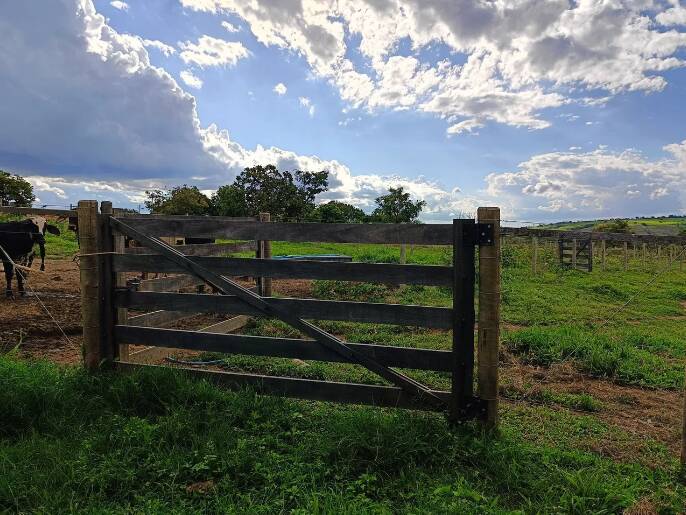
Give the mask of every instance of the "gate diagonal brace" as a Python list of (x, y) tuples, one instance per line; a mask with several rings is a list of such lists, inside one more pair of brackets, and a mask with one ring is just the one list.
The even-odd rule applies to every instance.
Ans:
[(110, 217), (110, 224), (120, 232), (142, 243), (205, 281), (225, 295), (235, 295), (238, 299), (259, 310), (267, 317), (280, 319), (296, 329), (309, 336), (325, 347), (349, 359), (353, 360), (412, 395), (436, 408), (442, 409), (446, 407), (444, 401), (432, 393), (428, 387), (405, 375), (381, 364), (375, 360), (353, 350), (342, 341), (324, 330), (300, 318), (293, 316), (286, 310), (273, 305), (266, 301), (261, 297), (227, 278), (210, 271), (194, 262), (180, 252), (157, 238), (145, 234), (114, 217)]

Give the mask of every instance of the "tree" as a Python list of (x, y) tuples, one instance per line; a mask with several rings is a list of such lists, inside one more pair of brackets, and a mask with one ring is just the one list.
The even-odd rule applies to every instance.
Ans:
[(397, 188), (389, 188), (389, 193), (375, 199), (377, 207), (373, 212), (371, 216), (373, 221), (388, 223), (418, 223), (418, 216), (426, 204), (424, 200), (412, 201), (409, 193), (405, 193), (402, 186)]
[(593, 231), (601, 232), (620, 233), (625, 233), (629, 232), (629, 225), (627, 221), (622, 219), (614, 219), (596, 223), (593, 227)]
[(195, 186), (188, 186), (184, 184), (183, 186), (177, 186), (168, 191), (158, 190), (146, 191), (147, 199), (144, 203), (145, 207), (152, 213), (156, 214), (179, 215), (207, 215), (210, 211), (210, 199), (205, 195)]
[(35, 200), (33, 192), (33, 187), (29, 182), (19, 175), (13, 175), (0, 169), (0, 205), (6, 205), (11, 203), (19, 207), (30, 207)]
[(272, 220), (302, 220), (315, 208), (314, 201), (316, 195), (326, 190), (328, 186), (328, 172), (324, 171), (318, 172), (296, 171), (292, 173), (288, 171), (280, 172), (274, 165), (248, 167), (237, 177), (232, 185), (221, 187), (213, 197), (213, 204), (216, 214), (229, 216), (256, 215), (261, 212), (270, 212)]
[(213, 195), (211, 201), (211, 206), (212, 214), (219, 216), (239, 217), (246, 216), (250, 216), (245, 197), (244, 190), (232, 184), (220, 187)]
[(330, 201), (316, 207), (310, 214), (307, 219), (310, 221), (315, 221), (325, 223), (364, 223), (368, 217), (362, 210), (352, 205), (338, 201)]

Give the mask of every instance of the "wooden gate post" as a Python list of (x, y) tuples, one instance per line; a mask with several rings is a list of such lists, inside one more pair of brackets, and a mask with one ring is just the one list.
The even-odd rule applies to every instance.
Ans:
[(80, 249), (80, 257), (79, 262), (80, 274), (81, 306), (83, 333), (83, 353), (84, 365), (88, 371), (97, 370), (102, 359), (101, 347), (100, 286), (100, 275), (98, 254), (98, 202), (94, 200), (80, 200), (77, 208), (78, 220), (78, 237)]
[(454, 219), (453, 224), (453, 292), (452, 334), (452, 364), (451, 395), (449, 409), (449, 421), (455, 424), (464, 419), (473, 395), (474, 355), (474, 335), (475, 313), (474, 306), (475, 264), (474, 260), (475, 248), (472, 238), (475, 233), (473, 220)]
[(572, 248), (571, 265), (573, 270), (576, 270), (577, 266), (577, 241), (576, 239), (572, 239)]
[(116, 345), (114, 341), (114, 325), (126, 325), (128, 320), (128, 310), (124, 308), (116, 308), (114, 304), (115, 287), (126, 287), (126, 278), (124, 273), (114, 273), (112, 256), (111, 252), (124, 253), (125, 239), (123, 235), (112, 230), (109, 219), (114, 213), (112, 202), (108, 201), (102, 201), (100, 206), (99, 247), (104, 254), (100, 255), (101, 271), (101, 283), (103, 290), (101, 294), (103, 311), (101, 315), (102, 319), (101, 326), (103, 354), (102, 359), (112, 360), (117, 358), (127, 360), (129, 356), (129, 345)]
[(478, 222), (493, 224), (493, 246), (479, 246), (479, 303), (478, 326), (478, 385), (479, 397), (486, 402), (486, 423), (489, 427), (496, 428), (498, 423), (498, 388), (500, 325), (500, 260), (501, 254), (500, 219), (500, 209), (495, 207), (479, 207), (477, 212)]

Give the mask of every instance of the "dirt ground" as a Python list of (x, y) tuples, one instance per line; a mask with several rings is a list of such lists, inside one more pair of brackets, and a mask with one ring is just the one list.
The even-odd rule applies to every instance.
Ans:
[[(623, 446), (607, 445), (593, 450), (621, 459), (631, 455), (635, 458), (642, 440), (647, 436), (664, 443), (676, 453), (680, 447), (681, 392), (677, 391), (645, 389), (618, 385), (608, 381), (590, 378), (576, 371), (571, 364), (561, 364), (546, 368), (533, 367), (520, 364), (514, 356), (504, 355), (502, 359), (502, 376), (508, 392), (517, 391), (522, 397), (516, 401), (509, 399), (506, 391), (503, 403), (530, 402), (541, 389), (562, 393), (589, 393), (602, 404), (602, 409), (592, 415), (603, 421), (620, 428), (636, 438), (635, 445), (630, 442)], [(9, 299), (0, 296), (0, 351), (7, 351), (17, 346), (21, 355), (30, 358), (44, 358), (61, 364), (73, 364), (81, 362), (81, 321), (78, 264), (70, 260), (47, 260), (45, 272), (33, 271), (28, 280), (28, 296)], [(305, 298), (311, 294), (311, 282), (303, 280), (274, 281), (274, 291), (282, 295)], [(176, 323), (169, 327), (197, 329), (221, 320), (217, 315), (199, 315)], [(0, 277), (4, 281), (4, 273)]]

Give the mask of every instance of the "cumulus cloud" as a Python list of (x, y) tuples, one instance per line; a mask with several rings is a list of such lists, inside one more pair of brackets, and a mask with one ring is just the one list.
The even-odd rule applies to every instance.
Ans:
[(670, 8), (663, 12), (659, 13), (656, 17), (656, 21), (661, 24), (666, 26), (679, 25), (686, 25), (686, 6), (682, 6), (676, 3), (672, 8)]
[(615, 153), (603, 147), (589, 152), (556, 152), (537, 155), (520, 164), (517, 171), (490, 174), (486, 178), (486, 192), (490, 197), (505, 201), (513, 206), (513, 210), (524, 216), (528, 213), (539, 211), (554, 213), (556, 218), (591, 217), (683, 212), (686, 199), (686, 140), (663, 147), (668, 157), (652, 161), (633, 149)]
[(180, 71), (180, 77), (186, 85), (192, 88), (196, 89), (200, 89), (203, 85), (203, 81), (198, 77), (194, 75), (191, 71), (187, 70)]
[(116, 9), (123, 11), (128, 11), (129, 7), (129, 6), (126, 2), (119, 0), (114, 0), (110, 2), (110, 5)]
[[(488, 2), (429, 0), (361, 0), (278, 2), (271, 0), (179, 0), (184, 7), (220, 14), (229, 13), (242, 18), (260, 43), (292, 51), (304, 57), (314, 74), (329, 80), (351, 106), (369, 109), (415, 109), (447, 119), (450, 135), (470, 131), (461, 129), (490, 121), (533, 129), (543, 129), (551, 124), (541, 116), (545, 109), (576, 101), (588, 106), (587, 99), (572, 98), (569, 91), (604, 90), (603, 102), (621, 91), (659, 91), (667, 84), (662, 72), (686, 65), (677, 53), (686, 46), (686, 33), (657, 27), (683, 24), (684, 8), (676, 4), (668, 10), (665, 5), (640, 2), (529, 0), (518, 2)], [(433, 45), (444, 46), (453, 56), (438, 62), (418, 56)], [(398, 48), (408, 40), (413, 55), (399, 55)], [(347, 56), (357, 49), (364, 59), (356, 65)], [(360, 42), (356, 48), (349, 47), (351, 41)]]
[(175, 48), (158, 40), (142, 39), (143, 45), (147, 48), (154, 48), (160, 52), (167, 57), (171, 56), (171, 55), (175, 54), (176, 50)]
[[(415, 197), (429, 199), (433, 206), (440, 201), (457, 202), (456, 195), (421, 177), (416, 179), (370, 174), (354, 176), (345, 164), (272, 147), (245, 148), (231, 139), (229, 132), (214, 125), (203, 127), (198, 119), (194, 97), (183, 90), (166, 70), (151, 65), (143, 39), (115, 32), (96, 11), (91, 0), (57, 0), (51, 3), (15, 2), (6, 8), (0, 21), (0, 31), (7, 41), (0, 49), (4, 81), (0, 81), (0, 96), (4, 99), (0, 107), (0, 166), (27, 175), (43, 199), (50, 197), (60, 202), (86, 197), (112, 200), (119, 204), (141, 202), (145, 189), (169, 187), (190, 179), (203, 190), (211, 190), (232, 180), (246, 166), (273, 163), (282, 169), (325, 170), (330, 171), (330, 189), (322, 199), (341, 199), (368, 208), (372, 208), (374, 198), (385, 192), (390, 185), (403, 184)], [(181, 76), (193, 83), (192, 73), (185, 69)]]
[(274, 86), (273, 91), (276, 93), (280, 96), (284, 95), (287, 91), (287, 87), (282, 83), (279, 83)]
[(217, 66), (233, 66), (240, 60), (248, 57), (250, 53), (241, 42), (232, 42), (204, 35), (199, 38), (198, 43), (193, 43), (189, 41), (179, 43), (179, 47), (181, 51), (179, 55), (183, 62), (187, 64), (197, 65), (202, 68)]

